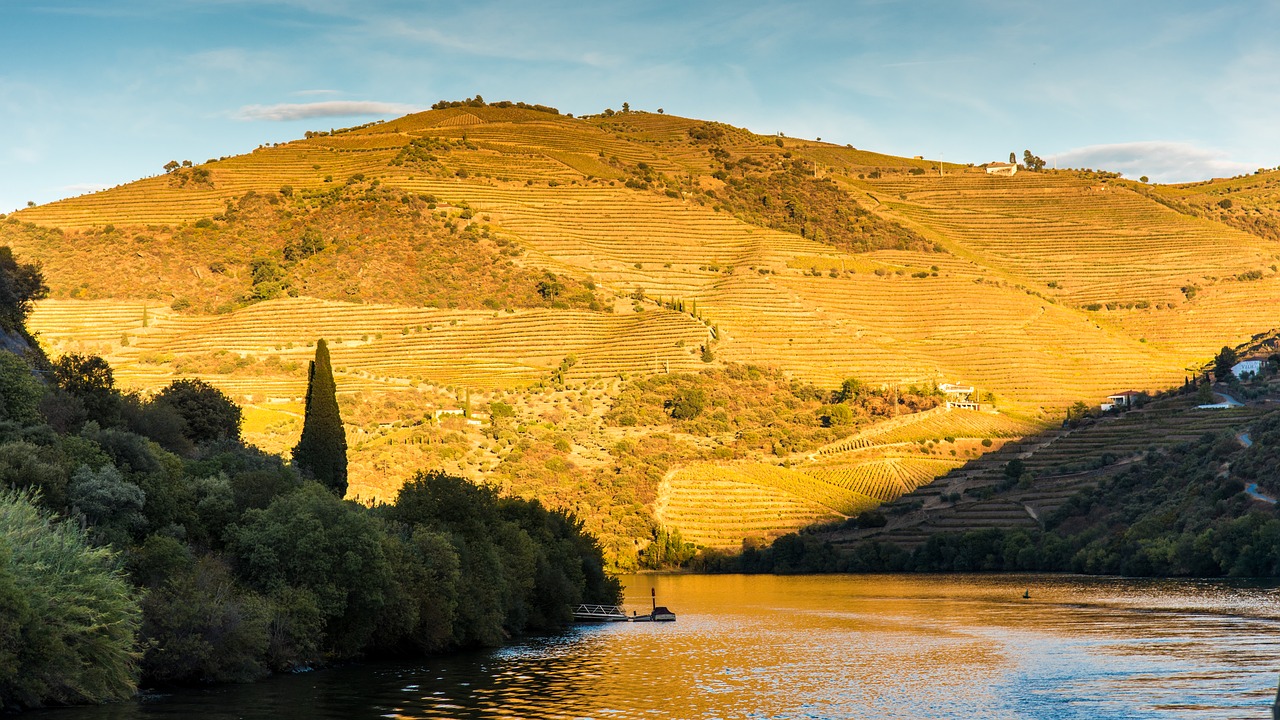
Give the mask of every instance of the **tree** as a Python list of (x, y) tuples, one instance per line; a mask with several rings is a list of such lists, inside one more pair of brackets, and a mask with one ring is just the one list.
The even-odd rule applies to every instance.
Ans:
[(0, 349), (0, 420), (11, 420), (34, 424), (38, 419), (37, 407), (44, 393), (44, 389), (23, 360), (12, 353)]
[(20, 329), (35, 301), (47, 297), (49, 290), (46, 285), (39, 265), (18, 263), (9, 247), (0, 245), (0, 330), (16, 331)]
[(626, 113), (630, 112), (630, 107), (629, 102), (625, 102), (623, 103), (622, 104), (622, 113)]
[(1149, 180), (1148, 176), (1144, 175), (1139, 178), (1140, 182), (1145, 183), (1147, 183)]
[(177, 169), (181, 166), (179, 162), (175, 160), (171, 160), (163, 166), (163, 168), (167, 174)]
[(1042, 171), (1046, 163), (1043, 159), (1032, 154), (1030, 150), (1024, 150), (1024, 165), (1031, 171)]
[(37, 507), (31, 494), (0, 489), (0, 708), (26, 708), (52, 704), (80, 704), (122, 700), (134, 694), (137, 677), (135, 637), (139, 622), (138, 595), (124, 576), (117, 556), (107, 549), (91, 546), (85, 531), (75, 522), (58, 522)]
[(241, 409), (222, 391), (198, 379), (180, 379), (172, 382), (157, 395), (154, 402), (167, 405), (174, 409), (185, 421), (187, 438), (196, 445), (221, 440), (240, 440)]
[(1232, 348), (1224, 346), (1220, 352), (1216, 357), (1214, 363), (1214, 375), (1220, 381), (1225, 381), (1232, 377), (1232, 369), (1238, 361), (1237, 353)]
[(678, 420), (695, 418), (703, 411), (707, 403), (706, 392), (699, 388), (689, 388), (678, 391), (675, 396), (665, 401), (665, 406), (672, 418)]
[(315, 358), (309, 365), (304, 424), (300, 440), (293, 450), (293, 463), (300, 471), (314, 478), (342, 498), (347, 492), (347, 446), (345, 434), (336, 398), (336, 392), (326, 340), (318, 339)]
[(1011, 152), (1009, 156), (1009, 163), (1012, 164), (1016, 164), (1017, 160), (1016, 156), (1016, 152)]
[(52, 365), (54, 379), (59, 388), (82, 403), (89, 418), (104, 426), (115, 425), (119, 419), (121, 402), (119, 394), (115, 391), (112, 369), (103, 357), (70, 353), (57, 359)]

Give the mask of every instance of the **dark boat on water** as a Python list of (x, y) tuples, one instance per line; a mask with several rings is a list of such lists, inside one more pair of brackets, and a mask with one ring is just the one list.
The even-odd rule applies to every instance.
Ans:
[(674, 622), (676, 619), (676, 614), (664, 606), (656, 606), (656, 589), (651, 589), (651, 596), (653, 605), (651, 613), (644, 615), (636, 615), (633, 610), (632, 622)]
[(676, 619), (676, 615), (667, 608), (663, 606), (658, 606), (653, 609), (650, 617), (652, 621), (659, 622), (674, 622)]

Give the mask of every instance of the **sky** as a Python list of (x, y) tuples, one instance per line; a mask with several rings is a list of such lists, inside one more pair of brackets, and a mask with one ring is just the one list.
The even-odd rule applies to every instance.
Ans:
[(0, 0), (0, 212), (113, 186), (158, 173), (169, 159), (202, 161), (300, 137), (308, 130), (350, 126), (427, 108), (437, 100), (471, 97), (540, 103), (579, 115), (622, 106), (726, 122), (766, 134), (777, 132), (894, 154), (982, 164), (1028, 149), (1057, 166), (1102, 168), (1158, 182), (1180, 182), (1235, 175), (1280, 165), (1280, 0), (1015, 2), (1011, 0), (846, 0), (799, 2), (648, 0), (580, 2), (387, 0)]

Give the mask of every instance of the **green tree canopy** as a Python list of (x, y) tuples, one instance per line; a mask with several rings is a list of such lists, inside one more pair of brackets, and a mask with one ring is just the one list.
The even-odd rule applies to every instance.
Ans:
[(336, 392), (326, 340), (318, 339), (315, 358), (309, 365), (304, 424), (300, 440), (293, 450), (294, 465), (303, 473), (314, 478), (342, 498), (347, 492), (347, 443), (336, 397)]
[(186, 435), (193, 443), (203, 444), (219, 440), (240, 440), (241, 409), (222, 391), (198, 379), (180, 379), (172, 382), (156, 396), (155, 402), (169, 405), (181, 416), (186, 425)]
[(8, 246), (0, 246), (0, 330), (14, 331), (20, 328), (31, 310), (35, 301), (47, 297), (49, 289), (44, 283), (43, 273), (38, 265), (19, 263)]
[(99, 356), (70, 353), (62, 356), (53, 362), (53, 376), (59, 388), (82, 403), (89, 419), (97, 421), (102, 425), (115, 425), (119, 419), (121, 408), (121, 397), (115, 392), (113, 372), (106, 360)]
[(1214, 366), (1214, 375), (1220, 381), (1229, 379), (1232, 375), (1232, 369), (1238, 361), (1238, 356), (1234, 349), (1224, 346), (1215, 359)]
[(30, 495), (0, 488), (0, 707), (38, 707), (43, 705), (92, 703), (125, 699), (133, 694), (137, 676), (137, 655), (133, 646), (140, 616), (137, 595), (121, 571), (115, 556), (108, 549), (91, 547), (84, 531), (74, 522), (56, 522), (35, 506)]

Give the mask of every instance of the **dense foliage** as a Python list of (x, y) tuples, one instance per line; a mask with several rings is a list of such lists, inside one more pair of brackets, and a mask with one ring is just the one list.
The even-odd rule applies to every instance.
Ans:
[(238, 420), (224, 395), (210, 387), (179, 380), (150, 400), (116, 391), (109, 367), (91, 355), (56, 361), (52, 387), (35, 377), (23, 359), (0, 349), (0, 553), (0, 709), (89, 702), (128, 696), (137, 683), (196, 683), (251, 680), (270, 672), (363, 656), (416, 654), (499, 642), (520, 631), (558, 627), (571, 620), (570, 607), (580, 602), (617, 603), (620, 586), (605, 574), (601, 549), (572, 516), (528, 501), (501, 498), (493, 491), (441, 473), (420, 474), (404, 487), (395, 505), (370, 508), (344, 500), (275, 457), (239, 443)]
[(93, 703), (125, 698), (132, 694), (137, 677), (137, 656), (133, 645), (139, 617), (136, 592), (123, 575), (116, 553), (91, 545), (84, 531), (73, 521), (57, 521), (33, 503), (30, 493), (0, 487), (0, 710), (47, 703)]
[(48, 293), (41, 270), (36, 265), (17, 262), (9, 246), (0, 246), (0, 331), (12, 332), (21, 328), (35, 301), (45, 297)]
[(877, 216), (862, 207), (830, 179), (815, 177), (813, 162), (798, 157), (783, 159), (781, 168), (768, 171), (760, 160), (749, 155), (734, 160), (722, 154), (722, 169), (715, 173), (725, 181), (724, 193), (717, 193), (717, 199), (746, 222), (793, 233), (852, 252), (892, 249), (934, 251), (935, 245), (909, 228)]
[(1166, 451), (1151, 451), (1141, 463), (1076, 495), (1045, 521), (1044, 531), (988, 529), (933, 535), (912, 553), (884, 543), (865, 542), (843, 552), (816, 534), (795, 534), (780, 539), (768, 550), (746, 550), (741, 556), (707, 555), (696, 564), (702, 569), (756, 572), (878, 572), (1053, 571), (1140, 576), (1214, 576), (1280, 577), (1280, 514), (1274, 505), (1253, 498), (1245, 491), (1248, 484), (1275, 480), (1275, 468), (1280, 467), (1280, 414), (1272, 414), (1252, 426), (1250, 447), (1246, 447), (1233, 435), (1207, 435)]
[(733, 436), (720, 445), (718, 457), (733, 458), (757, 451), (777, 455), (808, 451), (851, 433), (856, 427), (878, 419), (930, 409), (944, 400), (934, 388), (870, 387), (850, 378), (834, 393), (807, 383), (788, 378), (778, 370), (748, 365), (729, 364), (722, 368), (710, 368), (697, 373), (658, 375), (628, 382), (605, 417), (614, 426), (671, 425), (675, 431), (706, 437)]

